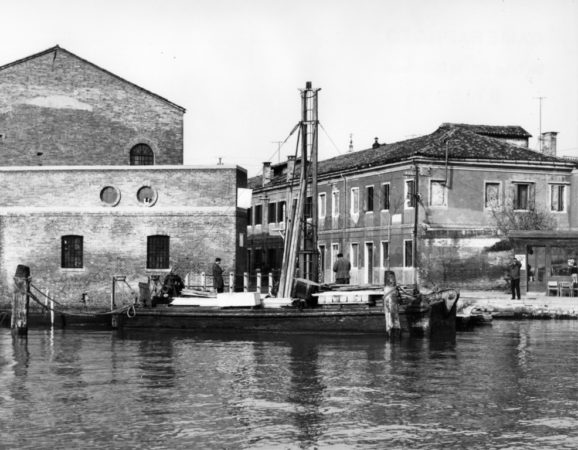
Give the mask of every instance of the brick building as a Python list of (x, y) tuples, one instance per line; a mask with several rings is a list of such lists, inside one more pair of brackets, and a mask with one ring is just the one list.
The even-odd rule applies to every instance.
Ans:
[(103, 306), (109, 303), (112, 275), (124, 275), (134, 289), (150, 275), (164, 275), (173, 267), (182, 275), (190, 271), (206, 270), (216, 256), (221, 256), (226, 271), (243, 272), (246, 253), (242, 248), (246, 227), (245, 210), (237, 207), (237, 190), (247, 186), (246, 170), (236, 166), (192, 167), (183, 166), (183, 108), (119, 77), (59, 47), (53, 48), (0, 67), (0, 184), (4, 193), (0, 202), (0, 302), (10, 302), (12, 277), (18, 264), (29, 265), (35, 284), (49, 290), (61, 301), (77, 302), (86, 292), (90, 305)]
[[(518, 126), (478, 126), (462, 124), (443, 124), (432, 134), (387, 145), (376, 143), (370, 148), (318, 162), (318, 242), (322, 281), (333, 281), (332, 265), (338, 252), (348, 255), (352, 265), (352, 283), (382, 283), (385, 268), (393, 269), (402, 282), (412, 282), (416, 266), (420, 283), (473, 288), (492, 288), (503, 284), (505, 259), (511, 252), (500, 251), (499, 243), (503, 237), (498, 231), (496, 219), (507, 210), (522, 212), (541, 211), (560, 229), (570, 229), (570, 218), (577, 213), (569, 202), (571, 185), (575, 185), (574, 163), (543, 152), (528, 150), (528, 133)], [(278, 165), (264, 164), (263, 175), (248, 181), (253, 190), (253, 200), (248, 229), (248, 254), (250, 267), (265, 270), (279, 268), (282, 254), (286, 207), (297, 192), (294, 186), (300, 169), (298, 160), (291, 159)]]

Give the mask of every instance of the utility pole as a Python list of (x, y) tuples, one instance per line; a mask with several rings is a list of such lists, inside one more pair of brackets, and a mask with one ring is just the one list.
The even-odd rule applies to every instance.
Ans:
[(539, 100), (539, 134), (538, 138), (539, 146), (539, 151), (542, 152), (542, 101), (547, 97), (540, 96), (538, 97), (534, 97)]

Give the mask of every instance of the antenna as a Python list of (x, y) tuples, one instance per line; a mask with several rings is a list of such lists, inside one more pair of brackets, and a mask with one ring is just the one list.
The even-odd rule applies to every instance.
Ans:
[(540, 96), (534, 98), (539, 100), (539, 135), (538, 139), (539, 147), (539, 151), (542, 152), (542, 101), (547, 97)]

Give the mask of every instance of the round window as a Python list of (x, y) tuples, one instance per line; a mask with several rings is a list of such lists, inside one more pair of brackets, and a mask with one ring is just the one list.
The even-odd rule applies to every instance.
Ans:
[(102, 189), (100, 193), (100, 198), (102, 203), (109, 206), (115, 206), (119, 203), (120, 199), (120, 191), (116, 188), (111, 186), (107, 186)]
[(149, 186), (144, 186), (139, 189), (137, 193), (137, 199), (140, 203), (144, 205), (149, 206), (153, 205), (156, 201), (157, 195), (155, 190)]

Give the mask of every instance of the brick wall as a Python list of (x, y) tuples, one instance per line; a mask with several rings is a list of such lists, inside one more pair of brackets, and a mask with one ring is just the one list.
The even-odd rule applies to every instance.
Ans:
[[(110, 300), (111, 280), (112, 275), (125, 275), (136, 292), (139, 281), (146, 281), (148, 275), (163, 274), (167, 271), (152, 271), (146, 269), (147, 236), (159, 234), (170, 236), (170, 262), (183, 277), (189, 271), (207, 271), (216, 256), (222, 257), (225, 270), (244, 271), (243, 261), (237, 261), (239, 236), (245, 232), (244, 211), (236, 207), (236, 188), (246, 186), (246, 172), (236, 167), (220, 166), (214, 169), (170, 168), (38, 168), (30, 170), (0, 169), (0, 185), (7, 194), (2, 200), (0, 216), (0, 303), (10, 303), (12, 280), (17, 264), (30, 266), (34, 284), (53, 293), (59, 301), (74, 304), (79, 301), (83, 292), (89, 293), (90, 306), (107, 306)], [(83, 236), (85, 266), (81, 269), (61, 269), (61, 237), (70, 234)], [(103, 205), (99, 196), (102, 186), (116, 186), (121, 193), (121, 199), (115, 207)], [(150, 207), (136, 201), (136, 191), (143, 185), (153, 186), (158, 193), (155, 203)]]
[(128, 165), (130, 148), (139, 143), (145, 143), (151, 147), (155, 155), (155, 164), (183, 164), (183, 109), (114, 76), (73, 55), (61, 48), (6, 67), (0, 73), (0, 166), (37, 165)]

